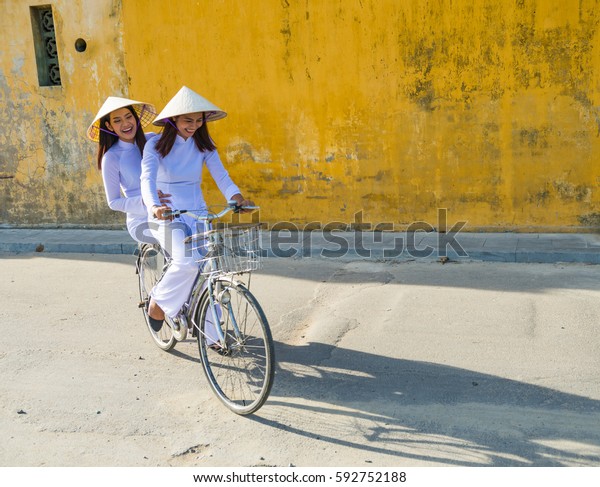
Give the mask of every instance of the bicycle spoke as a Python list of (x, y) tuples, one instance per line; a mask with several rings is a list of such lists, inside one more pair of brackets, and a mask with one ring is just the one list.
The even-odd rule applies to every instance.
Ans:
[[(231, 299), (228, 305), (221, 307), (221, 324), (225, 342), (225, 352), (221, 354), (209, 349), (205, 333), (200, 333), (198, 342), (204, 369), (211, 386), (218, 396), (230, 409), (239, 414), (249, 414), (256, 411), (265, 401), (270, 391), (274, 373), (274, 363), (272, 339), (264, 315), (252, 295), (242, 286), (231, 286), (227, 284)], [(201, 329), (206, 324), (203, 319), (211, 313), (209, 300), (205, 299), (199, 314)], [(237, 330), (233, 324), (237, 323)]]
[(171, 327), (165, 323), (161, 329), (157, 332), (152, 329), (148, 319), (146, 308), (149, 298), (149, 293), (162, 276), (165, 265), (165, 259), (163, 253), (156, 247), (149, 245), (142, 247), (139, 263), (139, 278), (140, 298), (145, 320), (149, 331), (156, 345), (163, 350), (170, 350), (176, 343)]

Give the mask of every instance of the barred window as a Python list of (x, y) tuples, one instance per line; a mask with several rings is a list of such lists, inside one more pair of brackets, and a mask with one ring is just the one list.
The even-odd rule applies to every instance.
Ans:
[(31, 17), (37, 67), (39, 84), (41, 86), (54, 86), (61, 85), (60, 71), (58, 57), (53, 15), (51, 5), (29, 7)]

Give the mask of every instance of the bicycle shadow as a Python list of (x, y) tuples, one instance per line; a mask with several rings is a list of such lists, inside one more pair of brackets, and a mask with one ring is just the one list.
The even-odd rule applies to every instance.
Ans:
[[(542, 386), (462, 368), (341, 348), (332, 340), (331, 344), (317, 340), (299, 345), (282, 341), (276, 342), (277, 374), (274, 387), (267, 403), (249, 420), (290, 435), (325, 443), (329, 446), (355, 450), (366, 455), (383, 455), (432, 464), (464, 466), (600, 466), (600, 401)], [(492, 279), (482, 282), (480, 272), (463, 266), (444, 266), (440, 272), (430, 276), (425, 266), (397, 275), (387, 268), (365, 275), (361, 270), (362, 263), (340, 268), (322, 266), (313, 282), (369, 283), (373, 286), (391, 284), (499, 289), (531, 293), (538, 293), (556, 286), (578, 289), (598, 289), (595, 275), (587, 280), (568, 280), (571, 270), (550, 269), (552, 274), (560, 273), (567, 284), (555, 284), (546, 280), (532, 279), (527, 269), (502, 267), (497, 269)], [(302, 264), (290, 261), (280, 273), (282, 277), (290, 275), (297, 279), (312, 270), (302, 271)], [(190, 353), (184, 348), (170, 352), (179, 358), (198, 363), (196, 344), (189, 342)], [(345, 287), (325, 293), (328, 304), (339, 302), (339, 293), (347, 299)], [(292, 308), (297, 305), (270, 303), (271, 309)], [(295, 334), (275, 325), (275, 332)], [(269, 309), (267, 316), (282, 315)], [(321, 322), (310, 316), (309, 323)], [(323, 318), (325, 324), (330, 322), (328, 315)], [(339, 321), (349, 318), (338, 316)]]
[(274, 386), (267, 404), (250, 420), (290, 433), (367, 453), (384, 454), (444, 465), (471, 466), (556, 466), (573, 465), (600, 466), (600, 401), (539, 386), (474, 371), (432, 363), (380, 356), (321, 343), (311, 343), (297, 346), (276, 342), (278, 368)]

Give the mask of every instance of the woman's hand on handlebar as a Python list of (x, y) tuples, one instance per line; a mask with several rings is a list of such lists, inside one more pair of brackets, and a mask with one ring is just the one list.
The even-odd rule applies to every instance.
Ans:
[[(235, 202), (238, 207), (251, 207), (255, 206), (254, 202), (251, 200), (245, 199), (241, 194), (237, 194), (232, 197), (232, 200), (235, 201)], [(240, 209), (239, 211), (243, 213), (250, 212), (253, 210), (248, 210)]]
[(169, 215), (169, 216), (165, 215), (165, 212), (171, 211), (170, 207), (164, 204), (160, 206), (154, 205), (152, 208), (152, 213), (155, 218), (161, 220), (165, 220), (169, 221), (173, 220), (173, 216)]

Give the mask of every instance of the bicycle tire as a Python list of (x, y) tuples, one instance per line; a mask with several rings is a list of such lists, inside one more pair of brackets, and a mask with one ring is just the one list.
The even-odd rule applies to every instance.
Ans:
[(165, 322), (162, 327), (158, 332), (154, 331), (151, 326), (148, 318), (147, 307), (150, 292), (163, 273), (165, 264), (165, 259), (164, 255), (158, 246), (150, 245), (145, 245), (140, 251), (138, 270), (139, 286), (141, 307), (147, 327), (154, 342), (159, 348), (165, 351), (169, 351), (175, 346), (176, 342), (172, 328)]
[[(272, 335), (265, 315), (257, 300), (243, 284), (235, 284), (225, 279), (219, 279), (222, 288), (228, 290), (231, 299), (227, 305), (219, 305), (221, 327), (226, 338), (225, 354), (212, 350), (207, 336), (211, 334), (209, 328), (213, 322), (208, 291), (204, 294), (196, 314), (196, 323), (199, 327), (199, 332), (197, 337), (200, 357), (204, 372), (213, 391), (222, 402), (233, 412), (240, 415), (248, 415), (257, 411), (266, 401), (273, 385), (275, 368), (275, 357)], [(237, 322), (241, 336), (236, 337), (232, 325), (232, 314)]]

